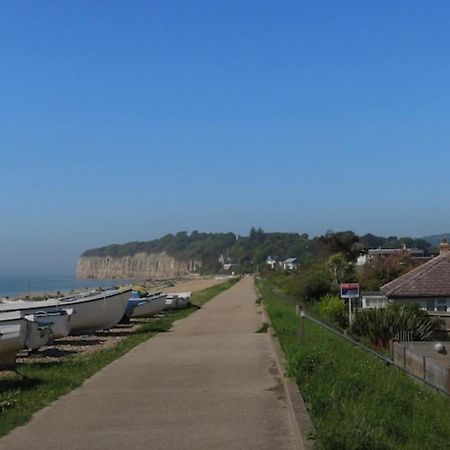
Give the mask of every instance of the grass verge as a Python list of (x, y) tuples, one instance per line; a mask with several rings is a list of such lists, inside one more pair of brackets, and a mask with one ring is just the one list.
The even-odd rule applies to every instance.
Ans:
[(316, 431), (316, 448), (331, 450), (379, 450), (398, 449), (419, 450), (439, 448), (449, 448), (450, 436), (450, 401), (445, 397), (418, 383), (394, 368), (388, 366), (318, 325), (306, 320), (303, 344), (299, 343), (299, 321), (295, 314), (295, 304), (280, 294), (264, 280), (258, 280), (258, 288), (287, 359), (288, 374), (296, 379), (311, 415)]
[(120, 341), (115, 346), (83, 355), (69, 356), (60, 362), (51, 364), (21, 365), (20, 370), (24, 377), (17, 374), (9, 374), (0, 378), (0, 436), (4, 435), (17, 426), (26, 423), (34, 413), (62, 395), (67, 393), (79, 386), (88, 378), (113, 361), (126, 353), (134, 347), (160, 332), (168, 331), (172, 326), (174, 322), (189, 315), (214, 297), (232, 286), (238, 280), (232, 279), (225, 282), (194, 293), (191, 299), (192, 304), (189, 308), (172, 312), (161, 318), (150, 319), (140, 327), (136, 332)]

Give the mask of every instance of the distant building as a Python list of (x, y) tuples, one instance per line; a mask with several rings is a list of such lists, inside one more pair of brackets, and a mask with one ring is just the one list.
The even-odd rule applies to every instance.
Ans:
[(280, 264), (280, 259), (278, 256), (274, 256), (270, 255), (266, 258), (266, 264), (271, 270), (275, 270)]
[(275, 270), (279, 268), (283, 270), (297, 270), (299, 265), (298, 260), (299, 259), (295, 257), (282, 260), (277, 256), (271, 255), (269, 255), (266, 259), (266, 264), (271, 270)]
[(289, 258), (283, 261), (282, 264), (282, 268), (285, 270), (297, 270), (299, 265), (298, 263), (298, 259), (294, 257), (295, 258)]
[(414, 248), (408, 248), (404, 245), (402, 248), (398, 248), (394, 249), (385, 248), (369, 249), (367, 253), (362, 254), (357, 258), (356, 265), (358, 266), (362, 266), (372, 259), (377, 258), (384, 258), (390, 256), (394, 254), (405, 253), (410, 255), (414, 259), (424, 259), (424, 251), (420, 249)]

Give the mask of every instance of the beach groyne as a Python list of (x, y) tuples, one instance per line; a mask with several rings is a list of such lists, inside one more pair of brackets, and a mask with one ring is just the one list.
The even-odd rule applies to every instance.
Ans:
[(81, 256), (78, 262), (75, 275), (79, 278), (121, 278), (158, 279), (179, 277), (197, 271), (201, 266), (201, 261), (193, 260), (180, 260), (163, 253), (140, 253), (118, 257), (119, 256)]

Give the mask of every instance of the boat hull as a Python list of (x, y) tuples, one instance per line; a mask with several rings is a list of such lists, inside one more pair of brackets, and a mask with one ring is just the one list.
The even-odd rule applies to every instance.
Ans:
[(177, 309), (181, 309), (186, 308), (188, 307), (190, 303), (190, 299), (185, 297), (179, 297), (177, 301)]
[(69, 335), (72, 329), (72, 316), (75, 310), (71, 309), (62, 309), (57, 312), (41, 312), (29, 314), (25, 316), (28, 320), (38, 322), (41, 327), (49, 327), (51, 330), (51, 338), (56, 339), (61, 338)]
[(27, 321), (21, 317), (21, 314), (0, 314), (0, 369), (5, 369), (13, 367), (15, 365), (15, 361), (18, 351), (24, 349), (26, 345), (25, 343), (28, 325)]
[(166, 297), (164, 295), (159, 297), (150, 299), (151, 300), (145, 300), (145, 298), (141, 299), (142, 301), (132, 308), (130, 313), (129, 313), (128, 317), (133, 318), (141, 318), (154, 316), (156, 314), (160, 313), (164, 309), (166, 301)]
[(78, 335), (87, 334), (111, 328), (119, 322), (125, 313), (131, 289), (106, 291), (99, 294), (91, 295), (84, 297), (77, 297), (65, 299), (56, 299), (34, 302), (16, 302), (16, 304), (0, 304), (0, 311), (20, 311), (26, 314), (42, 312), (57, 312), (62, 310), (73, 310), (73, 314), (71, 318), (71, 335)]
[(25, 347), (25, 342), (27, 325), (23, 320), (23, 323), (8, 326), (0, 325), (0, 369), (5, 369), (14, 366), (17, 353)]
[(91, 300), (81, 299), (71, 302), (69, 302), (65, 305), (59, 305), (63, 308), (69, 308), (75, 310), (71, 320), (72, 324), (71, 335), (76, 335), (87, 334), (111, 328), (120, 321), (124, 314), (128, 303), (129, 291), (125, 291), (120, 293)]
[(184, 293), (175, 293), (167, 294), (165, 309), (167, 310), (174, 309), (182, 309), (188, 307), (190, 303), (190, 299), (191, 293), (187, 292), (182, 292)]
[(51, 338), (51, 329), (48, 327), (43, 327), (37, 322), (28, 320), (27, 335), (26, 333), (25, 347), (30, 350), (35, 351), (41, 347), (47, 344)]

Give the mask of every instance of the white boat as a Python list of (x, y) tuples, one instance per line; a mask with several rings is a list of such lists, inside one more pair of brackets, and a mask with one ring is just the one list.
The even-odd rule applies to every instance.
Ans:
[(166, 297), (164, 294), (154, 295), (137, 299), (131, 299), (129, 302), (129, 307), (131, 301), (132, 303), (131, 307), (127, 311), (128, 317), (133, 318), (137, 318), (150, 317), (161, 312), (164, 308), (166, 303)]
[(74, 335), (86, 334), (111, 328), (119, 322), (125, 313), (131, 288), (127, 289), (103, 291), (103, 292), (85, 297), (72, 299), (63, 299), (59, 300), (59, 306), (66, 309), (72, 308), (75, 312), (72, 318), (72, 327), (71, 334)]
[(51, 337), (51, 330), (48, 326), (44, 326), (30, 318), (26, 318), (22, 311), (14, 311), (12, 312), (0, 313), (0, 368), (6, 368), (14, 365), (17, 352), (23, 349), (36, 350), (44, 345), (46, 345)]
[(181, 309), (186, 307), (189, 306), (191, 294), (190, 292), (182, 292), (178, 293), (174, 293), (166, 294), (166, 304), (164, 309)]
[(75, 335), (86, 334), (111, 328), (113, 326), (118, 323), (123, 316), (126, 309), (131, 288), (104, 291), (82, 297), (72, 297), (39, 301), (20, 302), (4, 304), (0, 304), (0, 312), (5, 311), (21, 311), (28, 314), (44, 311), (45, 312), (57, 312), (63, 309), (68, 310), (73, 309), (73, 315), (71, 318), (71, 330), (70, 334)]
[(62, 310), (51, 312), (53, 311), (40, 311), (25, 315), (25, 319), (37, 322), (43, 327), (48, 326), (51, 330), (51, 334), (53, 339), (61, 338), (69, 335), (71, 331), (72, 327), (72, 321), (71, 321), (74, 310), (72, 309), (60, 309)]
[(51, 328), (48, 326), (42, 326), (39, 322), (26, 318), (25, 318), (28, 323), (26, 336), (25, 343), (25, 348), (29, 350), (34, 351), (45, 345), (50, 341), (52, 337)]
[(169, 310), (176, 309), (177, 297), (172, 294), (167, 294), (165, 303), (164, 310)]
[(26, 340), (28, 324), (21, 313), (11, 312), (0, 314), (0, 369), (10, 368), (10, 367), (14, 366), (16, 357), (18, 352), (25, 347), (25, 340)]
[(177, 305), (177, 309), (180, 309), (188, 307), (190, 303), (191, 293), (192, 292), (182, 292), (175, 294), (178, 296)]

